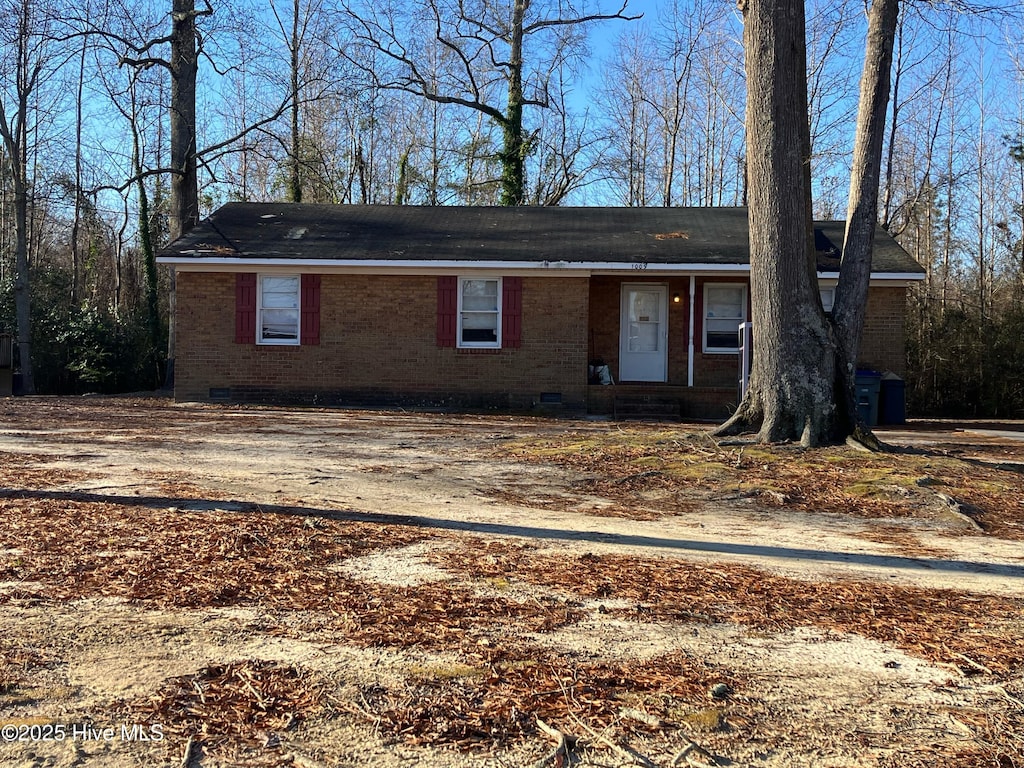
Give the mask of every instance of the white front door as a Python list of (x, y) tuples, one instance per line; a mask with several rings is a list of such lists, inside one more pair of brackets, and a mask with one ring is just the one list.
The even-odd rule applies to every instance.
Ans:
[(667, 328), (668, 286), (661, 284), (622, 284), (621, 302), (619, 381), (632, 381), (665, 382), (667, 373)]

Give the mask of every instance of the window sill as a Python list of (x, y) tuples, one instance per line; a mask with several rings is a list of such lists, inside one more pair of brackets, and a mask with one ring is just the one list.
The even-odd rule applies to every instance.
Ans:
[(501, 353), (501, 348), (495, 347), (456, 347), (456, 354), (481, 355), (495, 355)]

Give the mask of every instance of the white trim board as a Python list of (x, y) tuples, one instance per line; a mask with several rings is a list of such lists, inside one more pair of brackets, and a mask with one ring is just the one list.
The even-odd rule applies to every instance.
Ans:
[[(749, 264), (660, 264), (645, 262), (490, 261), (470, 260), (329, 260), (323, 259), (208, 257), (181, 258), (166, 256), (157, 258), (157, 263), (173, 266), (180, 272), (234, 272), (265, 271), (314, 272), (320, 274), (379, 274), (384, 275), (407, 274), (434, 275), (470, 272), (497, 272), (511, 276), (543, 275), (572, 277), (598, 275), (631, 276), (638, 280), (675, 275), (744, 276), (749, 274)], [(872, 272), (871, 281), (903, 285), (924, 280), (925, 274)], [(819, 280), (837, 280), (838, 272), (818, 272)]]

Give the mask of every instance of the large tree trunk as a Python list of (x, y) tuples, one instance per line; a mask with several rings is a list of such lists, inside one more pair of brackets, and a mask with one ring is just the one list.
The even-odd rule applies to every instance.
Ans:
[(294, 0), (291, 35), (289, 47), (290, 55), (290, 80), (291, 102), (290, 108), (291, 132), (291, 153), (289, 173), (289, 202), (302, 203), (302, 194), (300, 130), (299, 69), (300, 40), (299, 29), (299, 23), (300, 5), (299, 0)]
[(15, 224), (15, 277), (13, 286), (17, 332), (16, 341), (19, 353), (22, 392), (27, 395), (36, 394), (32, 358), (31, 290), (29, 255), (29, 239), (30, 235), (28, 162), (29, 142), (28, 122), (30, 99), (37, 84), (42, 64), (31, 60), (33, 49), (31, 3), (23, 2), (17, 19), (16, 62), (14, 75), (16, 99), (14, 115), (10, 115), (0, 101), (0, 130), (9, 157)]
[(835, 351), (818, 297), (811, 211), (804, 6), (802, 0), (752, 0), (743, 7), (747, 84), (747, 149), (752, 312), (754, 353), (749, 389), (735, 416), (719, 429), (719, 435), (755, 431), (762, 442), (797, 440), (808, 447), (833, 439), (835, 429), (834, 386)]
[[(15, 167), (15, 175), (21, 177), (14, 180), (15, 242), (15, 269), (14, 292), (17, 329), (17, 344), (19, 353), (22, 393), (28, 395), (35, 394), (35, 385), (31, 351), (32, 343), (30, 272), (28, 253), (28, 196), (22, 168)], [(17, 160), (19, 166), (22, 160)], [(15, 159), (11, 158), (14, 166)]]
[(196, 87), (198, 68), (196, 38), (196, 16), (194, 0), (173, 0), (171, 53), (170, 162), (175, 172), (171, 177), (169, 236), (172, 241), (191, 230), (199, 222), (198, 184), (196, 154)]
[(889, 95), (893, 51), (899, 12), (899, 0), (874, 0), (868, 13), (869, 19), (864, 67), (862, 74), (848, 206), (847, 221), (839, 278), (833, 314), (841, 365), (847, 390), (845, 399), (851, 420), (856, 418), (854, 399), (855, 371), (864, 324), (874, 239), (878, 216), (878, 199), (882, 159), (882, 149)]
[[(199, 223), (196, 117), (196, 87), (198, 71), (195, 0), (173, 0), (171, 54), (170, 158), (171, 166), (176, 171), (171, 176), (169, 230), (169, 240), (174, 240), (190, 231)], [(172, 387), (174, 382), (175, 336), (175, 274), (172, 266), (169, 278), (168, 348), (165, 375), (165, 387)], [(212, 12), (207, 3), (207, 10), (199, 13), (206, 14)]]
[(500, 205), (513, 206), (523, 205), (526, 199), (525, 180), (525, 160), (528, 148), (523, 129), (523, 118), (524, 98), (522, 78), (523, 58), (522, 54), (525, 12), (528, 4), (527, 0), (514, 0), (511, 30), (510, 53), (508, 68), (508, 102), (504, 117), (501, 122), (503, 133), (503, 146), (499, 155), (502, 166), (502, 186)]

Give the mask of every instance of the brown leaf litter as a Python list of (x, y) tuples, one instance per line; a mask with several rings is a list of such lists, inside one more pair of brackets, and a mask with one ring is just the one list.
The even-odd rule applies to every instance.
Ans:
[[(607, 433), (571, 432), (537, 439), (507, 441), (492, 447), (494, 455), (531, 463), (554, 463), (583, 475), (576, 487), (609, 498), (623, 508), (635, 508), (645, 516), (642, 493), (658, 493), (658, 506), (671, 514), (684, 514), (693, 500), (711, 500), (725, 496), (752, 498), (767, 506), (779, 506), (810, 513), (826, 513), (865, 518), (903, 518), (934, 519), (947, 505), (939, 494), (951, 499), (989, 535), (1024, 541), (1024, 444), (992, 446), (981, 459), (950, 443), (923, 450), (868, 454), (845, 447), (830, 447), (809, 451), (790, 446), (738, 445), (716, 441), (708, 432), (665, 429), (664, 425), (627, 424)], [(574, 502), (569, 498), (563, 508), (570, 508)]]
[(740, 566), (707, 566), (666, 559), (646, 559), (616, 555), (536, 555), (528, 545), (493, 541), (469, 548), (436, 552), (435, 556), (444, 567), (480, 578), (504, 577), (566, 591), (585, 599), (627, 601), (632, 607), (608, 609), (634, 616), (670, 620), (736, 624), (760, 630), (783, 631), (800, 626), (812, 626), (828, 631), (856, 634), (894, 645), (931, 661), (954, 665), (970, 675), (979, 671), (963, 659), (963, 655), (1002, 675), (1019, 672), (1024, 662), (1024, 646), (1013, 628), (1024, 629), (1024, 600), (847, 580), (827, 582), (799, 581)]

